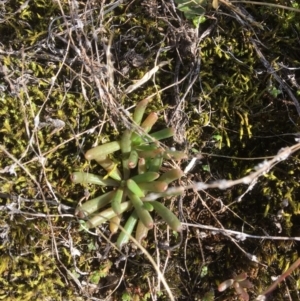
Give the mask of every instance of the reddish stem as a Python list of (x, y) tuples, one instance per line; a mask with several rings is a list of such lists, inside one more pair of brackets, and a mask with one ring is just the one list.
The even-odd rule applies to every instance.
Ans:
[(274, 290), (280, 282), (281, 282), (295, 270), (300, 264), (300, 258), (298, 258), (290, 267), (289, 269), (280, 276), (277, 279), (268, 289), (261, 294), (261, 295), (265, 295), (264, 296), (268, 294)]

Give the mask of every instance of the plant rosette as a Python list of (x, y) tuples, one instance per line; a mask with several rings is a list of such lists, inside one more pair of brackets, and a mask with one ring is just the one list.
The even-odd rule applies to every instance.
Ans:
[[(107, 173), (105, 177), (85, 172), (74, 172), (71, 176), (71, 180), (75, 183), (84, 184), (93, 184), (108, 188), (109, 191), (80, 205), (76, 208), (75, 215), (85, 220), (84, 227), (88, 229), (97, 227), (106, 222), (110, 222), (110, 230), (113, 235), (118, 231), (122, 215), (125, 211), (132, 211), (124, 226), (124, 230), (119, 235), (116, 245), (119, 249), (128, 242), (135, 228), (135, 237), (138, 242), (142, 241), (154, 224), (151, 211), (155, 211), (174, 231), (181, 232), (182, 228), (181, 223), (174, 213), (158, 201), (150, 201), (146, 197), (152, 193), (161, 194), (161, 198), (183, 194), (183, 189), (179, 187), (172, 190), (172, 194), (164, 194), (171, 183), (181, 178), (184, 174), (181, 169), (171, 169), (162, 173), (161, 168), (164, 161), (172, 159), (177, 161), (186, 158), (185, 153), (161, 147), (158, 141), (174, 136), (174, 128), (167, 128), (153, 133), (149, 133), (158, 119), (158, 115), (153, 112), (148, 115), (142, 123), (144, 113), (149, 101), (146, 99), (138, 103), (133, 114), (133, 119), (136, 130), (126, 129), (121, 136), (120, 140), (110, 142), (94, 147), (86, 152), (85, 157), (88, 161), (95, 160)], [(117, 151), (121, 152), (120, 169), (112, 155)]]

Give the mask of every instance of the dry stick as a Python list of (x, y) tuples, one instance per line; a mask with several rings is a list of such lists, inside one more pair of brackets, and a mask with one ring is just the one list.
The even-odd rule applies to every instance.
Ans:
[[(209, 184), (202, 182), (198, 182), (188, 186), (184, 187), (174, 187), (170, 188), (163, 193), (171, 193), (177, 191), (181, 188), (183, 194), (183, 190), (189, 189), (200, 190), (204, 190), (210, 188), (227, 189), (238, 184), (251, 184), (257, 179), (261, 176), (266, 173), (278, 163), (285, 160), (294, 152), (300, 149), (300, 142), (292, 146), (280, 149), (276, 156), (272, 159), (268, 161), (266, 160), (255, 167), (255, 171), (248, 175), (242, 178), (235, 180), (222, 180), (213, 182)], [(197, 226), (192, 224), (182, 223), (184, 225), (197, 227), (216, 231), (225, 232), (227, 235), (231, 233), (236, 235), (242, 239), (246, 237), (256, 238), (263, 239), (270, 239), (270, 237), (254, 236), (239, 232), (235, 231), (221, 229), (203, 225), (199, 225)], [(245, 252), (229, 235), (229, 237), (244, 254), (253, 261), (257, 261), (256, 257), (252, 255)], [(147, 201), (152, 201), (162, 196), (158, 193), (152, 193), (147, 196)], [(295, 238), (272, 237), (272, 239), (289, 240), (300, 240), (300, 238), (294, 237)], [(248, 187), (248, 191), (250, 190)]]
[(198, 158), (197, 156), (198, 159), (202, 159), (204, 155), (205, 156), (209, 157), (226, 158), (232, 160), (241, 160), (248, 161), (259, 160), (270, 159), (274, 158), (274, 156), (270, 156), (252, 157), (246, 157), (228, 156), (216, 154), (213, 154), (209, 153), (201, 152), (201, 154)]
[[(74, 140), (78, 141), (78, 140), (77, 138), (83, 135), (92, 131), (92, 132), (98, 128), (103, 126), (103, 123), (102, 123), (93, 127), (78, 134), (74, 133), (74, 132), (71, 127), (71, 131), (72, 131), (74, 136), (57, 145), (50, 150), (43, 153), (41, 155), (42, 158), (46, 157), (48, 155), (53, 153), (59, 149), (59, 148), (73, 140)], [(36, 161), (40, 159), (37, 157), (35, 157), (29, 160), (21, 164), (25, 165), (29, 165), (28, 164)], [(68, 124), (70, 127), (72, 126), (68, 123)], [(78, 146), (79, 144), (79, 142), (78, 142)], [(1, 170), (0, 172), (1, 174)]]
[(247, 238), (257, 239), (264, 240), (276, 240), (295, 241), (300, 241), (300, 237), (295, 237), (275, 236), (264, 236), (245, 234), (247, 233), (227, 229), (214, 227), (212, 226), (205, 225), (199, 224), (194, 224), (182, 222), (182, 225), (190, 227), (198, 228), (222, 233), (229, 235), (235, 235), (237, 239), (244, 240)]
[(43, 199), (45, 207), (47, 213), (46, 216), (48, 223), (49, 224), (52, 237), (52, 240), (53, 246), (56, 252), (57, 257), (58, 255), (58, 251), (56, 242), (54, 238), (55, 237), (52, 225), (52, 222), (50, 218), (50, 211), (45, 197), (42, 189), (40, 185), (33, 175), (26, 169), (22, 163), (6, 150), (6, 148), (0, 144), (0, 151), (4, 152), (9, 158), (15, 162), (31, 179), (36, 185), (38, 187)]
[(122, 270), (122, 275), (119, 280), (116, 286), (109, 294), (105, 299), (104, 301), (106, 300), (110, 300), (110, 299), (117, 290), (121, 284), (124, 278), (124, 277), (126, 270), (127, 265), (127, 261), (126, 259), (124, 266)]
[(288, 86), (280, 77), (276, 72), (276, 71), (266, 59), (258, 47), (256, 41), (252, 39), (250, 39), (255, 49), (258, 56), (263, 64), (267, 70), (283, 88), (288, 94), (294, 103), (295, 106), (298, 114), (300, 117), (300, 107), (299, 103), (297, 99), (292, 92)]
[[(295, 106), (298, 114), (300, 117), (300, 107), (299, 103), (297, 99), (294, 95), (289, 87), (280, 77), (276, 72), (276, 71), (266, 59), (258, 47), (256, 41), (251, 38), (249, 39), (252, 43), (258, 56), (262, 63), (270, 74), (272, 74), (275, 79), (283, 88), (288, 94), (294, 103)], [(264, 3), (252, 1), (232, 1), (230, 2), (226, 0), (220, 0), (220, 2), (229, 8), (237, 14), (247, 20), (251, 25), (254, 25), (260, 27), (262, 26), (259, 23), (255, 22), (247, 17), (247, 16), (243, 14), (239, 8), (232, 5), (232, 2), (249, 3), (260, 5), (266, 5), (278, 7), (289, 10), (294, 10), (292, 11), (300, 12), (300, 10), (298, 9), (290, 8), (286, 6), (274, 5), (268, 3)]]
[[(215, 198), (207, 192), (205, 191), (206, 196), (213, 199), (218, 202), (220, 202), (220, 206), (221, 206), (220, 210), (215, 213), (222, 212), (224, 211), (222, 210), (229, 210), (231, 214), (232, 214), (237, 218), (242, 221), (245, 225), (249, 226), (249, 228), (254, 229), (255, 227), (253, 226), (240, 216), (229, 207), (238, 202), (236, 201), (234, 201), (229, 204), (225, 205), (221, 199), (219, 199)], [(249, 190), (249, 186), (248, 189), (245, 191), (248, 192)]]
[[(34, 119), (35, 121), (35, 130), (37, 129), (37, 127), (36, 123), (39, 122), (39, 116), (41, 112), (44, 108), (46, 104), (47, 100), (48, 101), (52, 91), (57, 77), (60, 73), (62, 69), (65, 64), (67, 57), (68, 51), (70, 47), (75, 48), (75, 52), (76, 51), (78, 50), (74, 42), (71, 34), (71, 30), (68, 25), (68, 22), (66, 16), (62, 7), (61, 0), (58, 0), (57, 2), (59, 6), (65, 24), (67, 25), (69, 40), (67, 43), (67, 50), (62, 63), (58, 71), (54, 77), (53, 76), (51, 86), (45, 100), (38, 113)], [(67, 268), (60, 259), (60, 256), (58, 251), (54, 233), (50, 217), (49, 216), (49, 210), (46, 202), (45, 200), (45, 205), (47, 209), (47, 216), (48, 222), (50, 226), (52, 238), (52, 242), (54, 246), (56, 253), (56, 257), (63, 269), (67, 272), (70, 277), (78, 286), (82, 291), (82, 286), (80, 282)], [(43, 170), (47, 185), (51, 191), (54, 197), (57, 201), (57, 203), (59, 203), (53, 190), (52, 191), (52, 187), (48, 181), (44, 166), (43, 164)], [(39, 140), (37, 139), (38, 148), (39, 152), (39, 158), (43, 154), (42, 153), (38, 143)], [(40, 188), (40, 186), (38, 183), (38, 187)], [(37, 135), (36, 130), (35, 133)], [(42, 189), (41, 192), (43, 194)], [(44, 194), (43, 197), (44, 199)]]
[[(226, 231), (223, 226), (214, 214), (207, 205), (202, 199), (198, 193), (197, 193), (199, 198), (200, 198), (203, 205), (210, 213), (220, 226), (221, 228), (215, 228), (213, 227), (215, 231), (218, 229), (225, 230), (223, 233), (230, 239), (233, 244), (235, 244), (238, 249), (248, 258), (252, 261), (257, 262), (258, 262), (256, 256), (246, 252), (231, 235), (228, 234), (231, 234), (230, 230)], [(243, 233), (238, 232), (237, 235), (237, 240), (244, 238)], [(182, 221), (182, 225), (184, 225), (184, 224)], [(198, 227), (201, 228), (201, 226)], [(189, 225), (187, 224), (186, 224), (185, 225)]]
[[(246, 0), (248, 1), (240, 0), (232, 0), (229, 2), (234, 3), (241, 3), (257, 5), (267, 6), (271, 7), (280, 8), (286, 10), (288, 10), (296, 12), (300, 12), (300, 9), (295, 8), (282, 5), (269, 3), (267, 2), (262, 2), (252, 1)], [(224, 3), (224, 0), (223, 1), (221, 0), (222, 3)]]
[[(135, 245), (143, 252), (150, 262), (154, 268), (163, 284), (167, 292), (170, 299), (170, 301), (175, 301), (174, 297), (168, 284), (165, 278), (160, 270), (158, 265), (157, 265), (152, 257), (144, 247), (131, 235), (125, 230), (122, 226), (118, 225), (119, 229), (128, 235)], [(100, 235), (114, 248), (119, 252), (123, 254), (116, 246), (116, 245), (109, 240), (103, 233), (99, 232)], [(83, 229), (92, 235), (99, 236), (86, 228), (82, 225)]]
[(107, 74), (109, 86), (109, 88), (113, 88), (114, 86), (114, 69), (112, 55), (111, 51), (111, 47), (114, 35), (113, 33), (112, 33), (109, 39), (108, 45), (106, 46), (105, 44), (106, 51), (106, 55), (107, 65), (106, 63), (107, 69)]
[(263, 26), (258, 22), (253, 21), (253, 18), (251, 18), (242, 11), (241, 8), (238, 7), (233, 5), (231, 1), (225, 0), (218, 0), (229, 9), (235, 13), (239, 18), (239, 20), (237, 19), (243, 26), (246, 25), (242, 20), (242, 19), (247, 21), (248, 22), (247, 25), (251, 24), (251, 26), (255, 26), (261, 29), (263, 29)]
[(151, 78), (159, 69), (160, 68), (170, 63), (170, 61), (163, 61), (154, 67), (149, 71), (139, 80), (134, 84), (130, 85), (125, 91), (125, 92), (123, 93), (128, 94), (132, 92), (151, 79)]
[[(149, 289), (152, 300), (156, 300), (156, 299), (153, 294), (154, 289), (152, 289), (152, 285), (148, 276), (146, 276), (146, 277), (148, 284)], [(154, 287), (154, 284), (153, 285)]]
[(269, 288), (260, 295), (258, 296), (256, 300), (262, 300), (261, 298), (266, 295), (273, 291), (277, 286), (280, 282), (281, 282), (295, 270), (300, 264), (300, 258), (298, 258), (290, 267), (289, 269), (280, 276), (277, 279)]
[[(42, 166), (42, 170), (44, 175), (46, 184), (48, 187), (57, 203), (58, 204), (60, 203), (56, 196), (55, 192), (53, 190), (52, 186), (48, 180), (45, 169), (45, 165), (46, 161), (45, 158), (41, 157), (42, 153), (37, 133), (38, 128), (40, 121), (40, 115), (41, 113), (44, 109), (48, 100), (49, 100), (57, 78), (58, 76), (61, 72), (67, 58), (67, 54), (69, 51), (70, 46), (70, 42), (68, 41), (67, 45), (66, 54), (64, 55), (63, 62), (59, 68), (59, 69), (54, 77), (52, 77), (51, 82), (51, 86), (49, 90), (45, 100), (40, 108), (39, 112), (37, 114), (34, 118), (35, 127), (33, 132), (32, 137), (36, 136), (36, 143), (38, 150), (38, 151), (37, 155)], [(61, 9), (64, 19), (66, 21), (65, 16), (63, 10)], [(49, 223), (52, 228), (52, 225), (49, 218)], [(56, 242), (55, 243), (54, 242), (55, 246), (56, 251), (57, 251)], [(57, 258), (59, 259), (59, 256), (57, 252)], [(60, 211), (60, 207), (58, 207), (59, 212), (61, 213)], [(32, 149), (34, 150), (33, 146)], [(71, 38), (71, 33), (70, 36)]]
[[(180, 100), (179, 97), (179, 85), (175, 85), (174, 87), (175, 91), (176, 104), (176, 108), (174, 109), (174, 113), (169, 123), (169, 125), (173, 118), (175, 118), (176, 111), (180, 110), (183, 101), (185, 101), (186, 97), (192, 88), (195, 82), (199, 77), (199, 72), (201, 64), (201, 61), (199, 57), (198, 59), (194, 61), (196, 62), (196, 67), (185, 76), (184, 78), (195, 75), (192, 79), (190, 78), (189, 84), (182, 98)], [(200, 46), (201, 41), (207, 36), (211, 33), (216, 24), (216, 22), (208, 28), (200, 37), (197, 42), (197, 45)], [(180, 61), (178, 56), (175, 69), (175, 82), (178, 82), (178, 77), (180, 66)]]
[[(298, 138), (297, 141), (298, 143), (290, 147), (286, 147), (279, 150), (277, 154), (270, 160), (266, 160), (254, 167), (255, 171), (246, 176), (239, 179), (233, 180), (225, 180), (225, 179), (212, 182), (213, 183), (196, 182), (190, 185), (184, 187), (182, 186), (176, 187), (172, 187), (166, 190), (163, 194), (176, 194), (180, 190), (185, 190), (192, 189), (197, 191), (201, 190), (205, 190), (211, 188), (215, 188), (225, 190), (239, 184), (244, 184), (248, 185), (252, 183), (256, 179), (265, 174), (277, 164), (282, 161), (286, 160), (291, 154), (300, 149), (300, 144)], [(147, 195), (147, 201), (153, 201), (163, 196), (161, 193), (151, 193)]]
[[(156, 247), (156, 262), (157, 266), (161, 266), (160, 257), (160, 251), (158, 247)], [(160, 287), (161, 283), (159, 280), (160, 279), (158, 279), (156, 287), (157, 290), (160, 291)], [(154, 238), (156, 242), (157, 240), (157, 227), (155, 227), (154, 234)]]

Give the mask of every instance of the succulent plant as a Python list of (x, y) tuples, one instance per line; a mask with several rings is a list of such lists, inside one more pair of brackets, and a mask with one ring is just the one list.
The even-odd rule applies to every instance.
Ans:
[(220, 292), (222, 292), (228, 288), (232, 286), (235, 288), (236, 292), (239, 296), (241, 300), (247, 301), (249, 300), (249, 296), (245, 289), (249, 288), (247, 289), (253, 288), (253, 284), (247, 279), (248, 276), (247, 273), (242, 273), (236, 276), (231, 279), (226, 280), (220, 284), (219, 283), (218, 290)]
[[(149, 201), (146, 197), (152, 193), (161, 193), (161, 197), (165, 197), (164, 191), (166, 191), (170, 183), (182, 177), (183, 173), (180, 169), (171, 169), (162, 173), (161, 168), (163, 161), (170, 159), (179, 160), (186, 157), (185, 153), (164, 148), (159, 145), (158, 141), (173, 136), (174, 132), (173, 128), (168, 128), (149, 134), (158, 117), (157, 113), (151, 112), (142, 123), (145, 110), (148, 104), (148, 100), (146, 99), (138, 103), (133, 114), (134, 126), (140, 126), (141, 131), (125, 129), (120, 140), (106, 143), (95, 147), (86, 152), (85, 157), (88, 160), (95, 160), (108, 174), (104, 177), (84, 172), (75, 172), (70, 176), (74, 183), (88, 184), (90, 183), (106, 187), (111, 187), (110, 191), (103, 194), (82, 204), (77, 207), (75, 213), (78, 217), (86, 220), (85, 227), (89, 229), (94, 228), (109, 220), (110, 224), (110, 230), (114, 235), (118, 230), (122, 213), (126, 211), (132, 211), (124, 226), (125, 232), (121, 231), (116, 244), (119, 249), (127, 243), (131, 234), (136, 226), (135, 237), (139, 242), (147, 236), (147, 231), (153, 227), (153, 220), (150, 212), (154, 210), (174, 231), (181, 232), (182, 228), (181, 223), (177, 217), (166, 207), (161, 203), (157, 201)], [(121, 151), (121, 157), (122, 173), (119, 168), (116, 159), (112, 158), (112, 153)], [(183, 189), (173, 189), (174, 195), (182, 194)]]

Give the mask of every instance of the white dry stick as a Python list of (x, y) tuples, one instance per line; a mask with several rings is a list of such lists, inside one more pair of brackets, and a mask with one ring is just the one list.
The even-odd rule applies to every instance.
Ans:
[(184, 190), (192, 189), (197, 191), (215, 188), (222, 190), (225, 190), (234, 186), (240, 184), (250, 185), (247, 191), (251, 190), (255, 184), (258, 178), (262, 176), (271, 170), (274, 166), (280, 162), (285, 160), (293, 153), (300, 150), (300, 142), (290, 147), (281, 148), (278, 153), (273, 158), (269, 160), (265, 160), (254, 167), (254, 171), (247, 175), (241, 178), (234, 180), (219, 180), (208, 183), (200, 182), (196, 182), (190, 185), (183, 187), (171, 187), (162, 193), (150, 193), (142, 200), (147, 201), (153, 201), (161, 197), (169, 195), (178, 195), (183, 194)]
[(106, 52), (107, 66), (107, 70), (108, 78), (110, 86), (111, 87), (115, 86), (114, 85), (114, 70), (112, 57), (111, 48), (113, 37), (113, 33), (110, 37), (108, 45), (106, 48)]
[(198, 159), (199, 158), (195, 157), (194, 158), (193, 157), (187, 166), (186, 166), (184, 170), (184, 174), (186, 174), (194, 167), (196, 162)]
[(131, 93), (132, 92), (141, 86), (149, 80), (150, 80), (153, 75), (158, 71), (160, 67), (162, 67), (170, 62), (170, 60), (168, 61), (164, 61), (159, 64), (153, 68), (148, 72), (139, 80), (134, 84), (129, 86), (125, 91), (125, 94)]
[(280, 236), (263, 236), (253, 235), (238, 231), (236, 231), (228, 229), (224, 229), (206, 225), (198, 224), (194, 224), (182, 222), (183, 227), (184, 226), (198, 228), (205, 230), (208, 230), (217, 233), (222, 233), (229, 236), (233, 236), (237, 239), (242, 241), (247, 239), (270, 240), (275, 240), (294, 241), (300, 241), (300, 237), (296, 237), (296, 236), (292, 237)]

